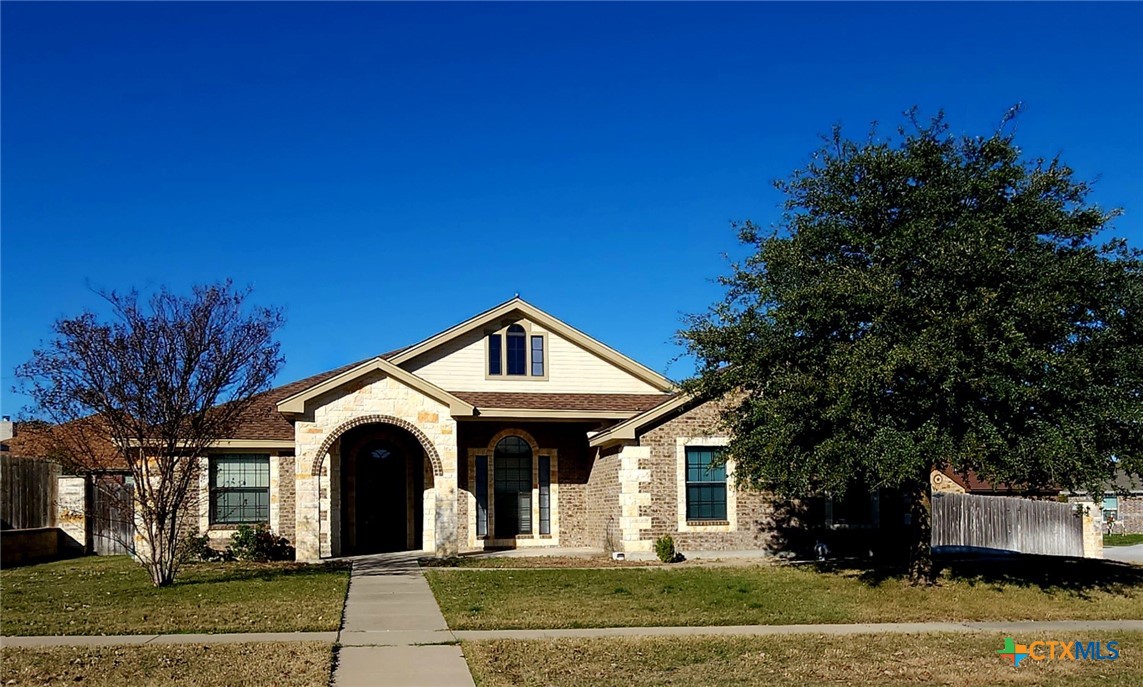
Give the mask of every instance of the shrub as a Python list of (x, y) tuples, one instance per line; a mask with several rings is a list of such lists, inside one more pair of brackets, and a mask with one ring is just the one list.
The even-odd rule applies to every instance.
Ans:
[(260, 524), (256, 526), (240, 525), (237, 530), (232, 536), (232, 543), (229, 548), (237, 560), (262, 562), (271, 561), (293, 560), (295, 556), (295, 551), (286, 538), (274, 534), (266, 524)]
[(656, 539), (655, 544), (655, 552), (661, 562), (665, 563), (672, 563), (681, 558), (675, 548), (673, 538), (669, 535), (665, 535)]
[(222, 551), (210, 547), (210, 540), (207, 534), (196, 531), (184, 537), (180, 544), (180, 557), (183, 562), (214, 562), (232, 560), (233, 556), (229, 549)]

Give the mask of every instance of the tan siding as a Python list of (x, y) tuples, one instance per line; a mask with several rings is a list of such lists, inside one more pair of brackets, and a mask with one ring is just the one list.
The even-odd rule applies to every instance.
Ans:
[[(403, 368), (447, 390), (456, 391), (479, 391), (553, 393), (659, 393), (660, 390), (554, 333), (548, 333), (548, 380), (534, 380), (525, 378), (509, 379), (486, 379), (486, 350), (484, 332), (474, 332), (458, 338), (403, 364)], [(534, 325), (530, 333), (546, 333)]]

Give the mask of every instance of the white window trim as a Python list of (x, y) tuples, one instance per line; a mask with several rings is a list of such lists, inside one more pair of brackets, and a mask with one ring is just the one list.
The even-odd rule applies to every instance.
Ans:
[(676, 442), (677, 524), (678, 532), (702, 532), (721, 533), (736, 532), (738, 528), (737, 507), (737, 496), (733, 478), (734, 462), (729, 458), (726, 463), (727, 483), (727, 520), (723, 523), (701, 524), (694, 521), (687, 522), (686, 513), (686, 448), (691, 447), (726, 447), (729, 443), (729, 437), (677, 437)]

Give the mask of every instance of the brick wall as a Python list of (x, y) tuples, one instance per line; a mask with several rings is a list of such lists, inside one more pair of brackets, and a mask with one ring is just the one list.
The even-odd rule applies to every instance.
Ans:
[(295, 460), (293, 456), (282, 455), (279, 459), (279, 530), (278, 534), (293, 542), (295, 534), (296, 510), (295, 487)]
[(737, 491), (737, 522), (733, 532), (703, 531), (680, 532), (678, 519), (679, 505), (677, 473), (678, 461), (678, 437), (725, 437), (729, 434), (720, 425), (719, 402), (710, 402), (695, 407), (649, 430), (640, 437), (639, 444), (651, 448), (650, 456), (642, 467), (650, 469), (652, 478), (649, 486), (652, 496), (650, 507), (644, 506), (641, 515), (650, 515), (652, 524), (649, 536), (653, 539), (670, 533), (679, 550), (749, 550), (770, 548), (775, 533), (774, 510), (768, 496), (757, 492)]
[(609, 551), (620, 549), (619, 519), (620, 515), (619, 494), (620, 490), (619, 477), (620, 460), (618, 448), (612, 448), (601, 452), (591, 465), (589, 477), (585, 489), (585, 516), (584, 545), (602, 548)]
[(1135, 494), (1129, 496), (1119, 496), (1119, 510), (1118, 521), (1122, 522), (1124, 526), (1124, 532), (1129, 533), (1143, 533), (1143, 495)]

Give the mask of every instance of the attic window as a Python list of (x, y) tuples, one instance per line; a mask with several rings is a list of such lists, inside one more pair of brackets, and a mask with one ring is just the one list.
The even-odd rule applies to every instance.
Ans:
[(531, 333), (527, 324), (513, 323), (498, 331), (490, 332), (486, 334), (487, 368), (487, 377), (527, 379), (546, 379), (547, 371), (547, 361), (545, 352), (547, 337), (545, 333)]

